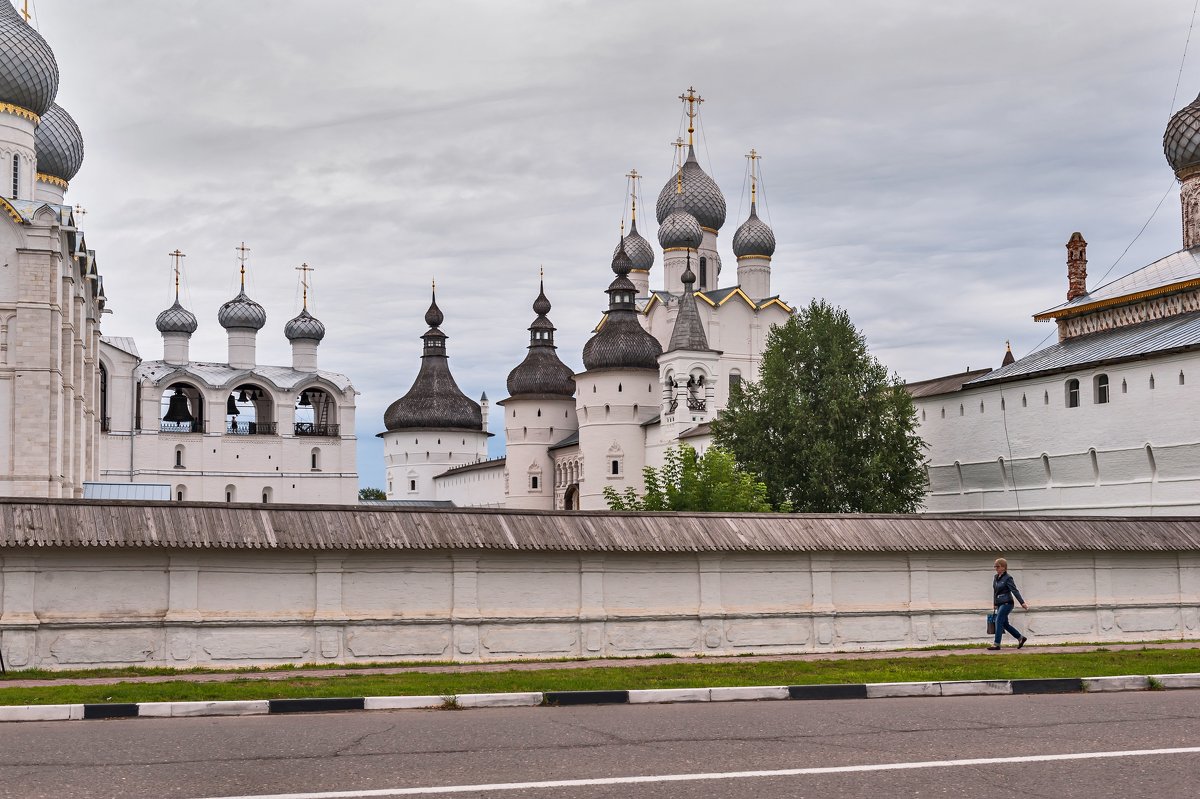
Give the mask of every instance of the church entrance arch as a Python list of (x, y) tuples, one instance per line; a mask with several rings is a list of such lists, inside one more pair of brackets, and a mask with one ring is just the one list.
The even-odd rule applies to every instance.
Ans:
[(564, 503), (563, 508), (566, 510), (579, 510), (579, 487), (578, 483), (573, 483), (567, 487), (564, 497)]

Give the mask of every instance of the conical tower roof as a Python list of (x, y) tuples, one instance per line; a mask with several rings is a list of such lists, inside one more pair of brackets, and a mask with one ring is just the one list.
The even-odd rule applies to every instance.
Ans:
[(572, 370), (558, 358), (554, 341), (555, 328), (548, 317), (551, 305), (544, 291), (544, 281), (539, 286), (539, 294), (532, 306), (536, 316), (529, 328), (530, 334), (530, 344), (525, 359), (508, 374), (507, 387), (511, 398), (573, 398), (575, 391), (575, 383)]
[(632, 264), (621, 242), (611, 267), (616, 276), (607, 290), (610, 298), (609, 309), (598, 331), (586, 342), (583, 352), (583, 361), (586, 370), (610, 368), (657, 369), (657, 359), (662, 351), (661, 345), (639, 322), (635, 301), (636, 289), (627, 276), (632, 268)]

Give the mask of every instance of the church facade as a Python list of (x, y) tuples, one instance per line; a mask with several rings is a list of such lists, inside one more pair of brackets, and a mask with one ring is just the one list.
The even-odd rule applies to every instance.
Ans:
[(0, 383), (0, 495), (31, 497), (82, 497), (84, 482), (97, 479), (100, 459), (101, 393), (104, 377), (99, 357), (101, 315), (106, 312), (104, 291), (94, 252), (88, 248), (76, 210), (66, 203), (65, 194), (83, 159), (83, 140), (77, 125), (66, 110), (54, 103), (59, 84), (59, 70), (52, 49), (9, 2), (0, 3), (0, 197)]
[(999, 369), (964, 373), (908, 385), (917, 405), (921, 437), (927, 442), (929, 486), (924, 505), (927, 511), (999, 514), (1200, 515), (1200, 98), (1172, 116), (1164, 137), (1165, 155), (1181, 185), (1183, 248), (1125, 276), (1088, 290), (1086, 242), (1078, 232), (1067, 242), (1067, 301), (1033, 316), (1057, 326), (1057, 342), (1018, 360), (1007, 352)]
[(702, 450), (711, 440), (710, 423), (728, 401), (731, 386), (756, 376), (768, 330), (789, 318), (792, 309), (771, 291), (771, 272), (776, 243), (772, 229), (758, 216), (756, 153), (750, 154), (751, 212), (731, 238), (737, 276), (723, 287), (719, 235), (726, 222), (726, 201), (715, 181), (703, 170), (695, 155), (694, 131), (698, 96), (690, 89), (684, 96), (689, 118), (688, 142), (680, 144), (681, 161), (664, 185), (656, 204), (657, 236), (663, 260), (661, 288), (651, 289), (656, 251), (637, 229), (637, 195), (635, 187), (630, 229), (622, 234), (612, 257), (607, 309), (582, 352), (583, 371), (574, 372), (557, 355), (549, 300), (542, 285), (534, 301), (527, 356), (506, 377), (507, 397), (496, 404), (505, 417), (505, 457), (486, 461), (488, 400), (474, 401), (462, 394), (450, 373), (441, 312), (435, 300), (427, 313), (421, 367), (411, 390), (386, 410), (384, 439), (388, 499), (530, 509), (605, 509), (604, 488), (641, 490), (643, 467), (661, 465), (666, 450), (684, 441)]

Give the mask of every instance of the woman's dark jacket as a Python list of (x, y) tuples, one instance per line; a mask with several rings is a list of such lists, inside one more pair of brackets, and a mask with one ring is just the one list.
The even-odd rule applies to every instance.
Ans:
[(1013, 603), (1015, 597), (1016, 601), (1024, 605), (1024, 600), (1016, 586), (1013, 577), (1006, 572), (1002, 575), (997, 575), (993, 580), (993, 584), (994, 606)]

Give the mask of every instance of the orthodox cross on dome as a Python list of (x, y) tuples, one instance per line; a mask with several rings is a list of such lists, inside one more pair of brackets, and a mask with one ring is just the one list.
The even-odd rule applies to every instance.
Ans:
[(685, 93), (680, 95), (678, 99), (687, 104), (687, 113), (689, 120), (688, 135), (688, 144), (690, 148), (694, 143), (695, 119), (699, 112), (698, 105), (704, 102), (704, 98), (699, 95), (693, 87), (689, 87)]
[(757, 178), (758, 180), (756, 162), (762, 158), (753, 147), (750, 152), (745, 157), (749, 160), (752, 201), (753, 204), (756, 200)]
[(31, 17), (31, 14), (29, 10), (29, 0), (24, 0), (22, 10), (21, 12), (27, 24), (28, 24)]
[(175, 299), (178, 303), (179, 295), (180, 281), (181, 259), (187, 256), (177, 248), (167, 255), (173, 259), (173, 266), (175, 290)]
[(248, 257), (247, 253), (250, 252), (250, 248), (246, 247), (244, 241), (235, 249), (239, 253), (238, 258), (240, 265), (241, 288), (244, 292), (245, 282), (245, 263)]
[(634, 167), (626, 176), (629, 181), (629, 185), (632, 205), (632, 210), (631, 219), (636, 224), (636, 216), (639, 181), (642, 177)]
[(77, 203), (73, 208), (73, 210), (77, 216), (84, 216), (88, 213), (87, 209)]
[(316, 270), (306, 263), (302, 263), (302, 265), (295, 268), (301, 275), (301, 282), (303, 293), (303, 308), (307, 310), (307, 297), (309, 285), (308, 278), (309, 273)]

